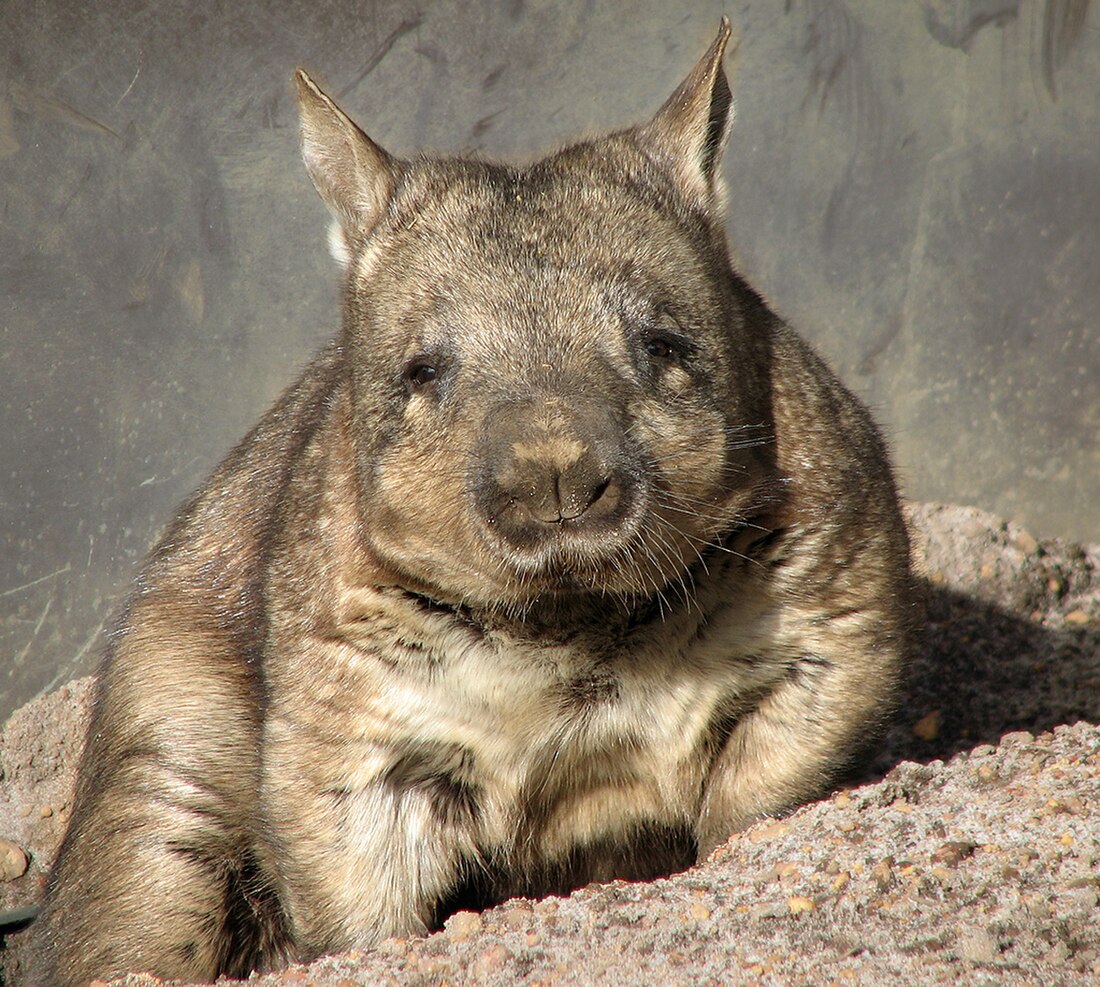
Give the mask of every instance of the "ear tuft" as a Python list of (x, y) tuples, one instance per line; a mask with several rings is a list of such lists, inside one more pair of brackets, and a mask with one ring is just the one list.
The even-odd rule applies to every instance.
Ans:
[(721, 198), (721, 158), (734, 116), (732, 93), (722, 65), (724, 54), (732, 31), (729, 19), (723, 16), (718, 34), (706, 53), (648, 124), (639, 129), (639, 139), (649, 154), (670, 170), (688, 199), (708, 210), (716, 208)]
[(398, 164), (388, 153), (363, 133), (313, 81), (304, 70), (298, 69), (295, 75), (300, 121), (302, 156), (311, 179), (320, 196), (332, 213), (339, 227), (339, 236), (330, 236), (330, 245), (338, 241), (343, 248), (338, 259), (343, 260), (349, 253), (348, 244), (369, 234), (383, 215), (395, 187)]

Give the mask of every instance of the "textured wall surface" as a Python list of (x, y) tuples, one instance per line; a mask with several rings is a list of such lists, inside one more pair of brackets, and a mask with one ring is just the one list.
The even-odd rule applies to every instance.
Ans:
[(651, 114), (707, 46), (724, 11), (741, 39), (732, 67), (739, 115), (726, 159), (730, 230), (743, 271), (872, 404), (890, 434), (908, 495), (973, 503), (1023, 521), (1039, 534), (1100, 541), (1100, 13), (1086, 0), (768, 0), (764, 2), (482, 3), (376, 0), (194, 5), (177, 0), (0, 2), (0, 656), (0, 712), (93, 665), (100, 626), (117, 604), (155, 532), (337, 325), (337, 276), (324, 248), (326, 217), (298, 160), (290, 74), (296, 64), (309, 66), (375, 138), (398, 154), (426, 149), (528, 158), (572, 136), (627, 124)]

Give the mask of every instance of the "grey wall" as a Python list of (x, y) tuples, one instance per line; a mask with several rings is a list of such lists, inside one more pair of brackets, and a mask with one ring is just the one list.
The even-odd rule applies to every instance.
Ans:
[(100, 624), (114, 608), (155, 532), (337, 324), (336, 272), (324, 249), (325, 215), (298, 161), (289, 74), (299, 62), (317, 72), (376, 139), (399, 153), (421, 148), (528, 157), (576, 134), (627, 124), (651, 113), (709, 43), (725, 10), (741, 39), (735, 63), (738, 116), (727, 160), (731, 231), (743, 269), (875, 407), (891, 436), (907, 494), (974, 503), (1026, 522), (1037, 533), (1100, 541), (1100, 329), (1100, 14), (1085, 0), (781, 0), (694, 3), (372, 2), (193, 3), (176, 0), (22, 3), (0, 0), (0, 676), (0, 711), (92, 666)]

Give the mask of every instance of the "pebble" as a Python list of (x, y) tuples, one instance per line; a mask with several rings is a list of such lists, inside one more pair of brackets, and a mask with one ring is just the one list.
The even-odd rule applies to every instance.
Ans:
[(478, 980), (482, 980), (490, 974), (504, 966), (513, 956), (513, 952), (503, 945), (498, 944), (483, 952), (475, 959), (471, 966), (471, 971)]
[(912, 727), (913, 734), (925, 742), (935, 740), (939, 735), (943, 720), (942, 710), (937, 709), (929, 712), (920, 718)]
[(992, 962), (997, 956), (999, 952), (999, 947), (995, 938), (987, 930), (977, 927), (970, 927), (962, 930), (956, 944), (960, 957), (973, 963), (985, 963)]
[(483, 924), (482, 916), (478, 913), (469, 911), (459, 911), (452, 915), (446, 922), (444, 927), (447, 934), (452, 940), (461, 940), (467, 938), (480, 930)]
[(950, 841), (941, 845), (932, 855), (932, 863), (954, 867), (962, 860), (972, 855), (977, 845), (968, 841)]
[(419, 956), (416, 961), (418, 972), (431, 977), (441, 977), (450, 972), (451, 966), (450, 960), (446, 957), (426, 956)]
[(1025, 530), (1021, 530), (1016, 536), (1014, 540), (1016, 547), (1026, 555), (1030, 555), (1036, 552), (1039, 547), (1039, 543), (1030, 533)]
[(774, 881), (781, 881), (785, 878), (792, 877), (798, 877), (800, 873), (798, 865), (788, 861), (779, 863), (767, 874), (767, 880)]
[(1090, 623), (1090, 617), (1087, 612), (1081, 609), (1076, 609), (1065, 614), (1065, 622), (1073, 626), (1084, 626)]
[(895, 878), (893, 867), (894, 860), (891, 857), (887, 857), (874, 866), (872, 873), (872, 877), (879, 889), (884, 891), (890, 887), (894, 882)]
[(500, 914), (500, 921), (506, 928), (512, 931), (524, 931), (530, 926), (533, 920), (533, 912), (530, 906), (515, 905)]
[(1087, 918), (1097, 907), (1100, 896), (1094, 888), (1088, 887), (1071, 889), (1064, 896), (1064, 900), (1068, 906), (1065, 911), (1066, 917)]
[(749, 831), (748, 836), (749, 840), (754, 844), (765, 842), (786, 834), (790, 829), (790, 825), (785, 822), (775, 822), (768, 825), (759, 826)]
[(783, 916), (789, 913), (789, 909), (786, 902), (762, 902), (752, 906), (749, 910), (749, 915), (755, 919), (775, 918)]
[(0, 881), (11, 881), (23, 876), (28, 867), (28, 859), (24, 851), (16, 844), (8, 840), (0, 839)]

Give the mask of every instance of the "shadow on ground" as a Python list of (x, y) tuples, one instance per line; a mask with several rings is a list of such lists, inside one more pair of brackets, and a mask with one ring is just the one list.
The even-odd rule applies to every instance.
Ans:
[(857, 781), (875, 780), (903, 759), (920, 762), (949, 757), (982, 744), (996, 744), (1004, 734), (1018, 730), (1037, 733), (1080, 720), (1100, 723), (1100, 632), (1094, 627), (1053, 628), (964, 593), (924, 583), (927, 613), (918, 654), (911, 669), (898, 714), (884, 741)]

